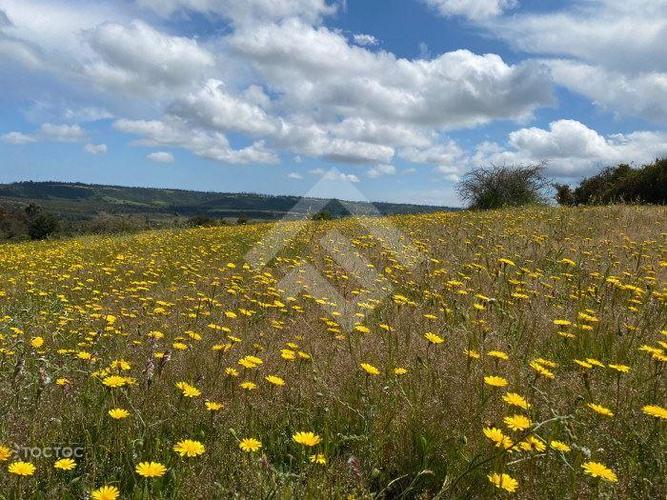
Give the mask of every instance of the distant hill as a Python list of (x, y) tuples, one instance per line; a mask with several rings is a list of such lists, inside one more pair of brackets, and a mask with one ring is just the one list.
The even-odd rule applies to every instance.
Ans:
[[(280, 196), (245, 193), (229, 193), (203, 192), (174, 189), (147, 188), (56, 182), (20, 182), (9, 184), (0, 184), (0, 203), (15, 205), (37, 204), (65, 220), (74, 221), (87, 220), (101, 213), (120, 215), (142, 215), (158, 218), (205, 216), (215, 218), (235, 218), (242, 216), (252, 219), (280, 219), (298, 205), (294, 213), (304, 217), (317, 212), (326, 202), (326, 210), (334, 217), (348, 216), (348, 211), (338, 200), (304, 199), (294, 196)], [(349, 202), (354, 206), (356, 214), (372, 214), (378, 211), (383, 215), (425, 213), (446, 210), (457, 210), (452, 208), (410, 204)]]

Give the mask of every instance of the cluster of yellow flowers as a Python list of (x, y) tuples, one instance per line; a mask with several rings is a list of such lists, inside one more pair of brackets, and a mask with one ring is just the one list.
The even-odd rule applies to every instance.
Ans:
[[(6, 402), (0, 436), (0, 461), (5, 462), (0, 491), (113, 500), (137, 490), (160, 497), (213, 497), (224, 492), (249, 497), (268, 485), (290, 480), (291, 494), (341, 496), (434, 494), (479, 497), (510, 493), (531, 497), (587, 497), (607, 487), (609, 496), (655, 496), (665, 489), (667, 318), (667, 233), (664, 208), (604, 207), (572, 210), (550, 208), (482, 213), (447, 213), (376, 219), (317, 222), (296, 233), (291, 222), (279, 224), (281, 252), (261, 268), (244, 261), (246, 252), (276, 244), (269, 225), (161, 231), (0, 247), (0, 389)], [(82, 447), (86, 456), (27, 456), (14, 452), (12, 445), (43, 448), (66, 443)], [(387, 234), (395, 227), (403, 231), (412, 251), (400, 253), (387, 247)], [(314, 266), (340, 294), (324, 293), (308, 276)], [(308, 476), (327, 484), (309, 490)], [(347, 268), (342, 253), (360, 260)], [(289, 274), (301, 291), (280, 280)]]

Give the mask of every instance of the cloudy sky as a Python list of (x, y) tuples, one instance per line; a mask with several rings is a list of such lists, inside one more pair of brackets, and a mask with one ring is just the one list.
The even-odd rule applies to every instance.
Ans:
[(606, 165), (621, 162), (644, 163), (667, 153), (667, 0), (111, 0), (0, 0), (0, 183), (21, 180), (59, 180), (224, 191), (301, 194), (317, 183), (334, 196), (340, 183), (351, 183), (368, 199), (458, 205), (453, 185), (468, 168), (491, 163), (528, 163), (547, 159), (551, 176), (572, 183)]

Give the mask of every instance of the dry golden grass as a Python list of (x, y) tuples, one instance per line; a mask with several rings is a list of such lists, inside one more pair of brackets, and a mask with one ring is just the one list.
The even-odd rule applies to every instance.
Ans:
[[(535, 208), (510, 211), (452, 213), (379, 219), (373, 225), (400, 228), (421, 251), (403, 263), (353, 219), (311, 224), (264, 269), (252, 269), (243, 257), (270, 229), (269, 225), (152, 232), (131, 236), (0, 246), (0, 460), (0, 498), (114, 498), (115, 487), (123, 498), (494, 498), (664, 498), (667, 493), (667, 389), (665, 377), (667, 354), (667, 209), (656, 207), (606, 207), (578, 209)], [(306, 293), (286, 297), (277, 287), (283, 275), (310, 262), (348, 299), (358, 298), (356, 328), (346, 331), (329, 298)], [(336, 254), (322, 248), (334, 230), (343, 233), (380, 274), (371, 286), (336, 263)], [(26, 456), (25, 448), (50, 449), (61, 446), (79, 446), (84, 450), (73, 471), (55, 469), (56, 456)], [(140, 462), (157, 462), (167, 470), (160, 477), (146, 478), (134, 471)], [(116, 407), (127, 411), (128, 417), (114, 420), (108, 412)], [(373, 292), (387, 290), (388, 299), (373, 301)], [(254, 449), (248, 437), (261, 441), (261, 449)]]

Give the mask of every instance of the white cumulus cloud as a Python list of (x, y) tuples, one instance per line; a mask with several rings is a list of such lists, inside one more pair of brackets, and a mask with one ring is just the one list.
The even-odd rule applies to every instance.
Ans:
[(353, 183), (357, 183), (361, 180), (356, 175), (352, 174), (348, 174), (340, 172), (334, 169), (326, 170), (319, 168), (308, 171), (313, 175), (320, 176), (323, 180), (332, 181), (337, 181)]
[(494, 143), (484, 143), (479, 146), (472, 161), (475, 164), (528, 164), (547, 160), (549, 173), (556, 176), (575, 178), (591, 174), (602, 166), (633, 162), (639, 164), (651, 162), (657, 158), (667, 156), (667, 132), (637, 131), (626, 134), (613, 134), (604, 136), (580, 122), (573, 120), (558, 120), (550, 124), (548, 129), (533, 127), (520, 129), (510, 133), (505, 146)]
[(90, 143), (85, 145), (84, 150), (88, 153), (94, 155), (103, 155), (107, 153), (108, 149), (106, 144), (94, 144)]
[[(21, 91), (21, 82), (55, 81), (54, 89), (68, 88), (75, 98), (58, 100), (55, 104), (30, 97), (36, 115), (27, 120), (45, 125), (31, 134), (10, 132), (0, 136), (2, 142), (20, 144), (42, 140), (88, 143), (82, 123), (114, 117), (113, 129), (134, 136), (131, 141), (157, 149), (183, 148), (200, 157), (226, 164), (276, 164), (282, 156), (364, 165), (363, 176), (391, 175), (395, 160), (424, 165), (450, 181), (479, 161), (536, 161), (550, 158), (552, 171), (565, 175), (589, 172), (600, 162), (643, 161), (662, 152), (665, 132), (645, 130), (605, 136), (576, 121), (560, 120), (538, 127), (527, 127), (536, 110), (554, 104), (552, 93), (554, 82), (582, 95), (605, 110), (667, 124), (667, 0), (590, 0), (564, 3), (538, 13), (514, 0), (423, 0), (439, 15), (459, 17), (512, 45), (521, 57), (503, 58), (497, 54), (458, 50), (431, 54), (425, 45), (420, 57), (406, 58), (380, 48), (376, 37), (362, 32), (353, 34), (327, 26), (322, 20), (338, 11), (343, 2), (334, 0), (139, 0), (135, 2), (50, 2), (46, 0), (0, 0), (0, 66), (14, 93)], [(449, 138), (450, 131), (483, 126), (501, 119), (519, 123), (505, 141), (494, 140), (467, 151)], [(179, 22), (196, 13), (225, 28), (202, 35), (181, 29)], [(101, 145), (88, 144), (85, 151), (102, 154)]]
[(138, 0), (138, 4), (154, 11), (163, 16), (169, 16), (179, 12), (197, 12), (216, 15), (229, 19), (238, 24), (254, 24), (260, 22), (271, 22), (294, 17), (298, 17), (310, 22), (316, 22), (323, 16), (333, 14), (339, 6), (336, 2), (328, 2), (324, 0)]
[(153, 152), (146, 155), (146, 158), (154, 162), (161, 163), (174, 163), (174, 157), (171, 153), (167, 152), (160, 151), (158, 152)]
[[(222, 131), (231, 131), (246, 132), (252, 134), (274, 134), (279, 126), (278, 120), (270, 116), (258, 105), (252, 103), (240, 96), (234, 96), (225, 89), (224, 83), (218, 80), (211, 79), (195, 92), (176, 100), (170, 107), (170, 112), (197, 125)], [(254, 100), (262, 102), (268, 99), (261, 90), (255, 87), (250, 93)]]
[(626, 116), (641, 116), (656, 122), (667, 122), (667, 72), (659, 72), (655, 71), (639, 73), (630, 72), (626, 73), (588, 64), (567, 60), (559, 59), (546, 62), (551, 68), (555, 81), (587, 97), (599, 106)]
[(370, 168), (367, 172), (368, 177), (372, 178), (376, 178), (387, 175), (392, 175), (396, 174), (396, 167), (392, 165), (388, 164), (381, 164)]
[(41, 135), (46, 139), (61, 142), (77, 142), (85, 139), (86, 135), (85, 131), (78, 125), (44, 123), (41, 127), (40, 130)]
[(379, 44), (379, 40), (372, 35), (368, 34), (358, 33), (353, 35), (353, 40), (355, 44), (362, 46), (375, 46)]
[(502, 14), (506, 11), (512, 9), (518, 5), (518, 0), (423, 0), (440, 14), (444, 16), (463, 16), (473, 20), (480, 20), (495, 17)]
[(316, 28), (292, 19), (280, 24), (263, 25), (250, 30), (240, 30), (231, 36), (230, 44), (246, 57), (266, 80), (283, 95), (281, 104), (287, 109), (311, 114), (316, 110), (325, 117), (339, 116), (446, 129), (480, 125), (498, 118), (525, 119), (537, 108), (552, 103), (550, 78), (547, 68), (538, 63), (507, 64), (496, 54), (477, 55), (467, 50), (448, 52), (430, 60), (403, 60), (388, 52), (375, 52), (349, 45), (344, 36), (324, 27)]
[(128, 25), (113, 23), (104, 23), (88, 33), (88, 42), (99, 58), (85, 66), (85, 73), (98, 86), (118, 91), (148, 96), (157, 92), (174, 92), (181, 91), (200, 78), (214, 66), (214, 56), (199, 45), (196, 40), (185, 37), (168, 35), (160, 32), (143, 22), (137, 20)]
[(600, 106), (627, 116), (640, 116), (656, 122), (667, 123), (667, 47), (664, 41), (667, 34), (667, 0), (589, 0), (565, 5), (561, 8), (545, 13), (528, 12), (489, 21), (486, 25), (493, 33), (523, 52), (554, 59), (549, 63), (556, 82), (587, 97)]
[(248, 163), (275, 163), (279, 160), (274, 153), (266, 149), (262, 141), (256, 142), (249, 146), (237, 150), (232, 148), (224, 134), (204, 129), (193, 129), (184, 121), (174, 117), (163, 120), (132, 120), (122, 119), (114, 122), (114, 128), (122, 132), (143, 136), (138, 142), (143, 145), (155, 147), (162, 146), (180, 147), (191, 151), (198, 156), (220, 162), (241, 164)]
[(30, 143), (37, 141), (33, 136), (19, 132), (12, 132), (6, 133), (0, 136), (0, 140), (6, 143), (16, 145), (22, 145)]
[[(115, 129), (136, 135), (143, 145), (184, 148), (199, 156), (224, 163), (277, 163), (280, 153), (353, 164), (390, 164), (404, 149), (425, 150), (438, 146), (438, 139), (443, 131), (486, 124), (498, 119), (525, 121), (539, 108), (552, 103), (551, 80), (547, 66), (536, 61), (511, 64), (494, 54), (476, 54), (467, 50), (447, 52), (432, 57), (408, 59), (375, 48), (379, 40), (367, 33), (347, 34), (321, 24), (322, 19), (338, 11), (341, 1), (317, 0), (139, 0), (139, 9), (127, 3), (49, 3), (44, 0), (1, 0), (7, 17), (0, 28), (0, 53), (13, 53), (11, 61), (23, 60), (21, 71), (28, 71), (30, 79), (38, 72), (90, 95), (78, 102), (61, 102), (39, 121), (78, 123), (113, 117), (104, 110), (113, 109)], [(202, 37), (177, 31), (177, 22), (194, 13), (205, 14), (212, 22), (227, 23), (225, 30)], [(233, 148), (228, 139), (239, 136), (246, 147)], [(152, 13), (171, 18), (162, 21)]]

